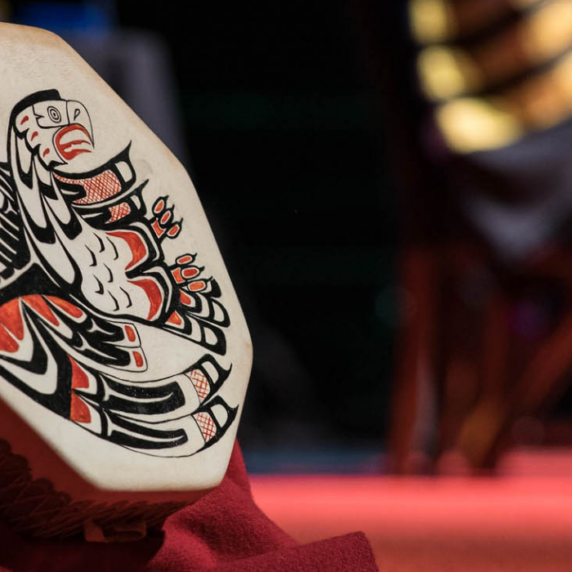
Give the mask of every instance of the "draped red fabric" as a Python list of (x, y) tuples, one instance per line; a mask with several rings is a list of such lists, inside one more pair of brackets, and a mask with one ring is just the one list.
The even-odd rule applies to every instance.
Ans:
[(171, 516), (165, 523), (162, 534), (131, 543), (113, 544), (88, 543), (82, 540), (46, 541), (20, 538), (7, 528), (0, 526), (0, 572), (241, 572), (374, 572), (378, 570), (368, 541), (361, 532), (301, 546), (269, 520), (254, 503), (250, 490), (250, 485), (239, 447), (235, 445), (228, 471), (221, 485), (194, 504)]

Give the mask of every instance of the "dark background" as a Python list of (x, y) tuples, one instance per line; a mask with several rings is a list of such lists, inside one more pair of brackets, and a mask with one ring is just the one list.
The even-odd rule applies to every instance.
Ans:
[[(185, 142), (178, 154), (188, 167), (215, 234), (250, 327), (254, 346), (254, 367), (239, 437), (248, 456), (249, 451), (353, 449), (381, 450), (385, 433), (397, 322), (396, 283), (397, 212), (382, 141), (383, 123), (371, 71), (367, 69), (362, 30), (355, 3), (290, 0), (228, 2), (212, 0), (205, 2), (100, 2), (89, 7), (104, 30), (144, 29), (170, 56), (177, 89), (176, 101)], [(14, 4), (11, 18), (34, 24), (35, 3)], [(50, 22), (45, 12), (41, 23), (66, 37), (61, 15)], [(121, 93), (122, 76), (110, 74), (108, 81)], [(59, 3), (59, 10), (82, 6), (79, 2)]]

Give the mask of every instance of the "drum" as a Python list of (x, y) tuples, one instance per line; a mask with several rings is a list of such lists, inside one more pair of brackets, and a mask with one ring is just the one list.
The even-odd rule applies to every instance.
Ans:
[(125, 540), (139, 538), (160, 525), (164, 518), (217, 486), (223, 478), (232, 450), (251, 367), (252, 351), (245, 320), (198, 197), (185, 170), (163, 144), (75, 52), (56, 35), (37, 29), (0, 24), (0, 305), (0, 520), (22, 534), (55, 539), (83, 533), (90, 540)]

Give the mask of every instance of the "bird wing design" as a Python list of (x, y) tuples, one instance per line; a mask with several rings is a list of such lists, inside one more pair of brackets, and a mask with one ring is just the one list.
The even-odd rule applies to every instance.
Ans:
[[(8, 163), (0, 167), (0, 376), (46, 407), (104, 439), (139, 452), (161, 456), (188, 456), (215, 444), (236, 418), (237, 408), (229, 406), (219, 393), (232, 368), (219, 362), (227, 351), (225, 330), (231, 325), (218, 283), (196, 264), (198, 255), (183, 253), (169, 264), (163, 252), (163, 241), (177, 239), (182, 227), (167, 196), (158, 198), (148, 210), (143, 192), (148, 181), (140, 182), (130, 160), (130, 146), (91, 172), (71, 173), (68, 166), (76, 156), (95, 151), (93, 129), (88, 111), (80, 102), (63, 100), (56, 90), (34, 93), (13, 108), (8, 139)], [(178, 358), (160, 373), (157, 365), (179, 345)]]

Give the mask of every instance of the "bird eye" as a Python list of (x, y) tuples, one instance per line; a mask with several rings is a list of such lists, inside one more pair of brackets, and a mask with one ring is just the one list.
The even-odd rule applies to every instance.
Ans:
[(61, 121), (61, 114), (55, 107), (51, 106), (47, 109), (48, 114), (50, 118), (53, 122), (58, 123)]

